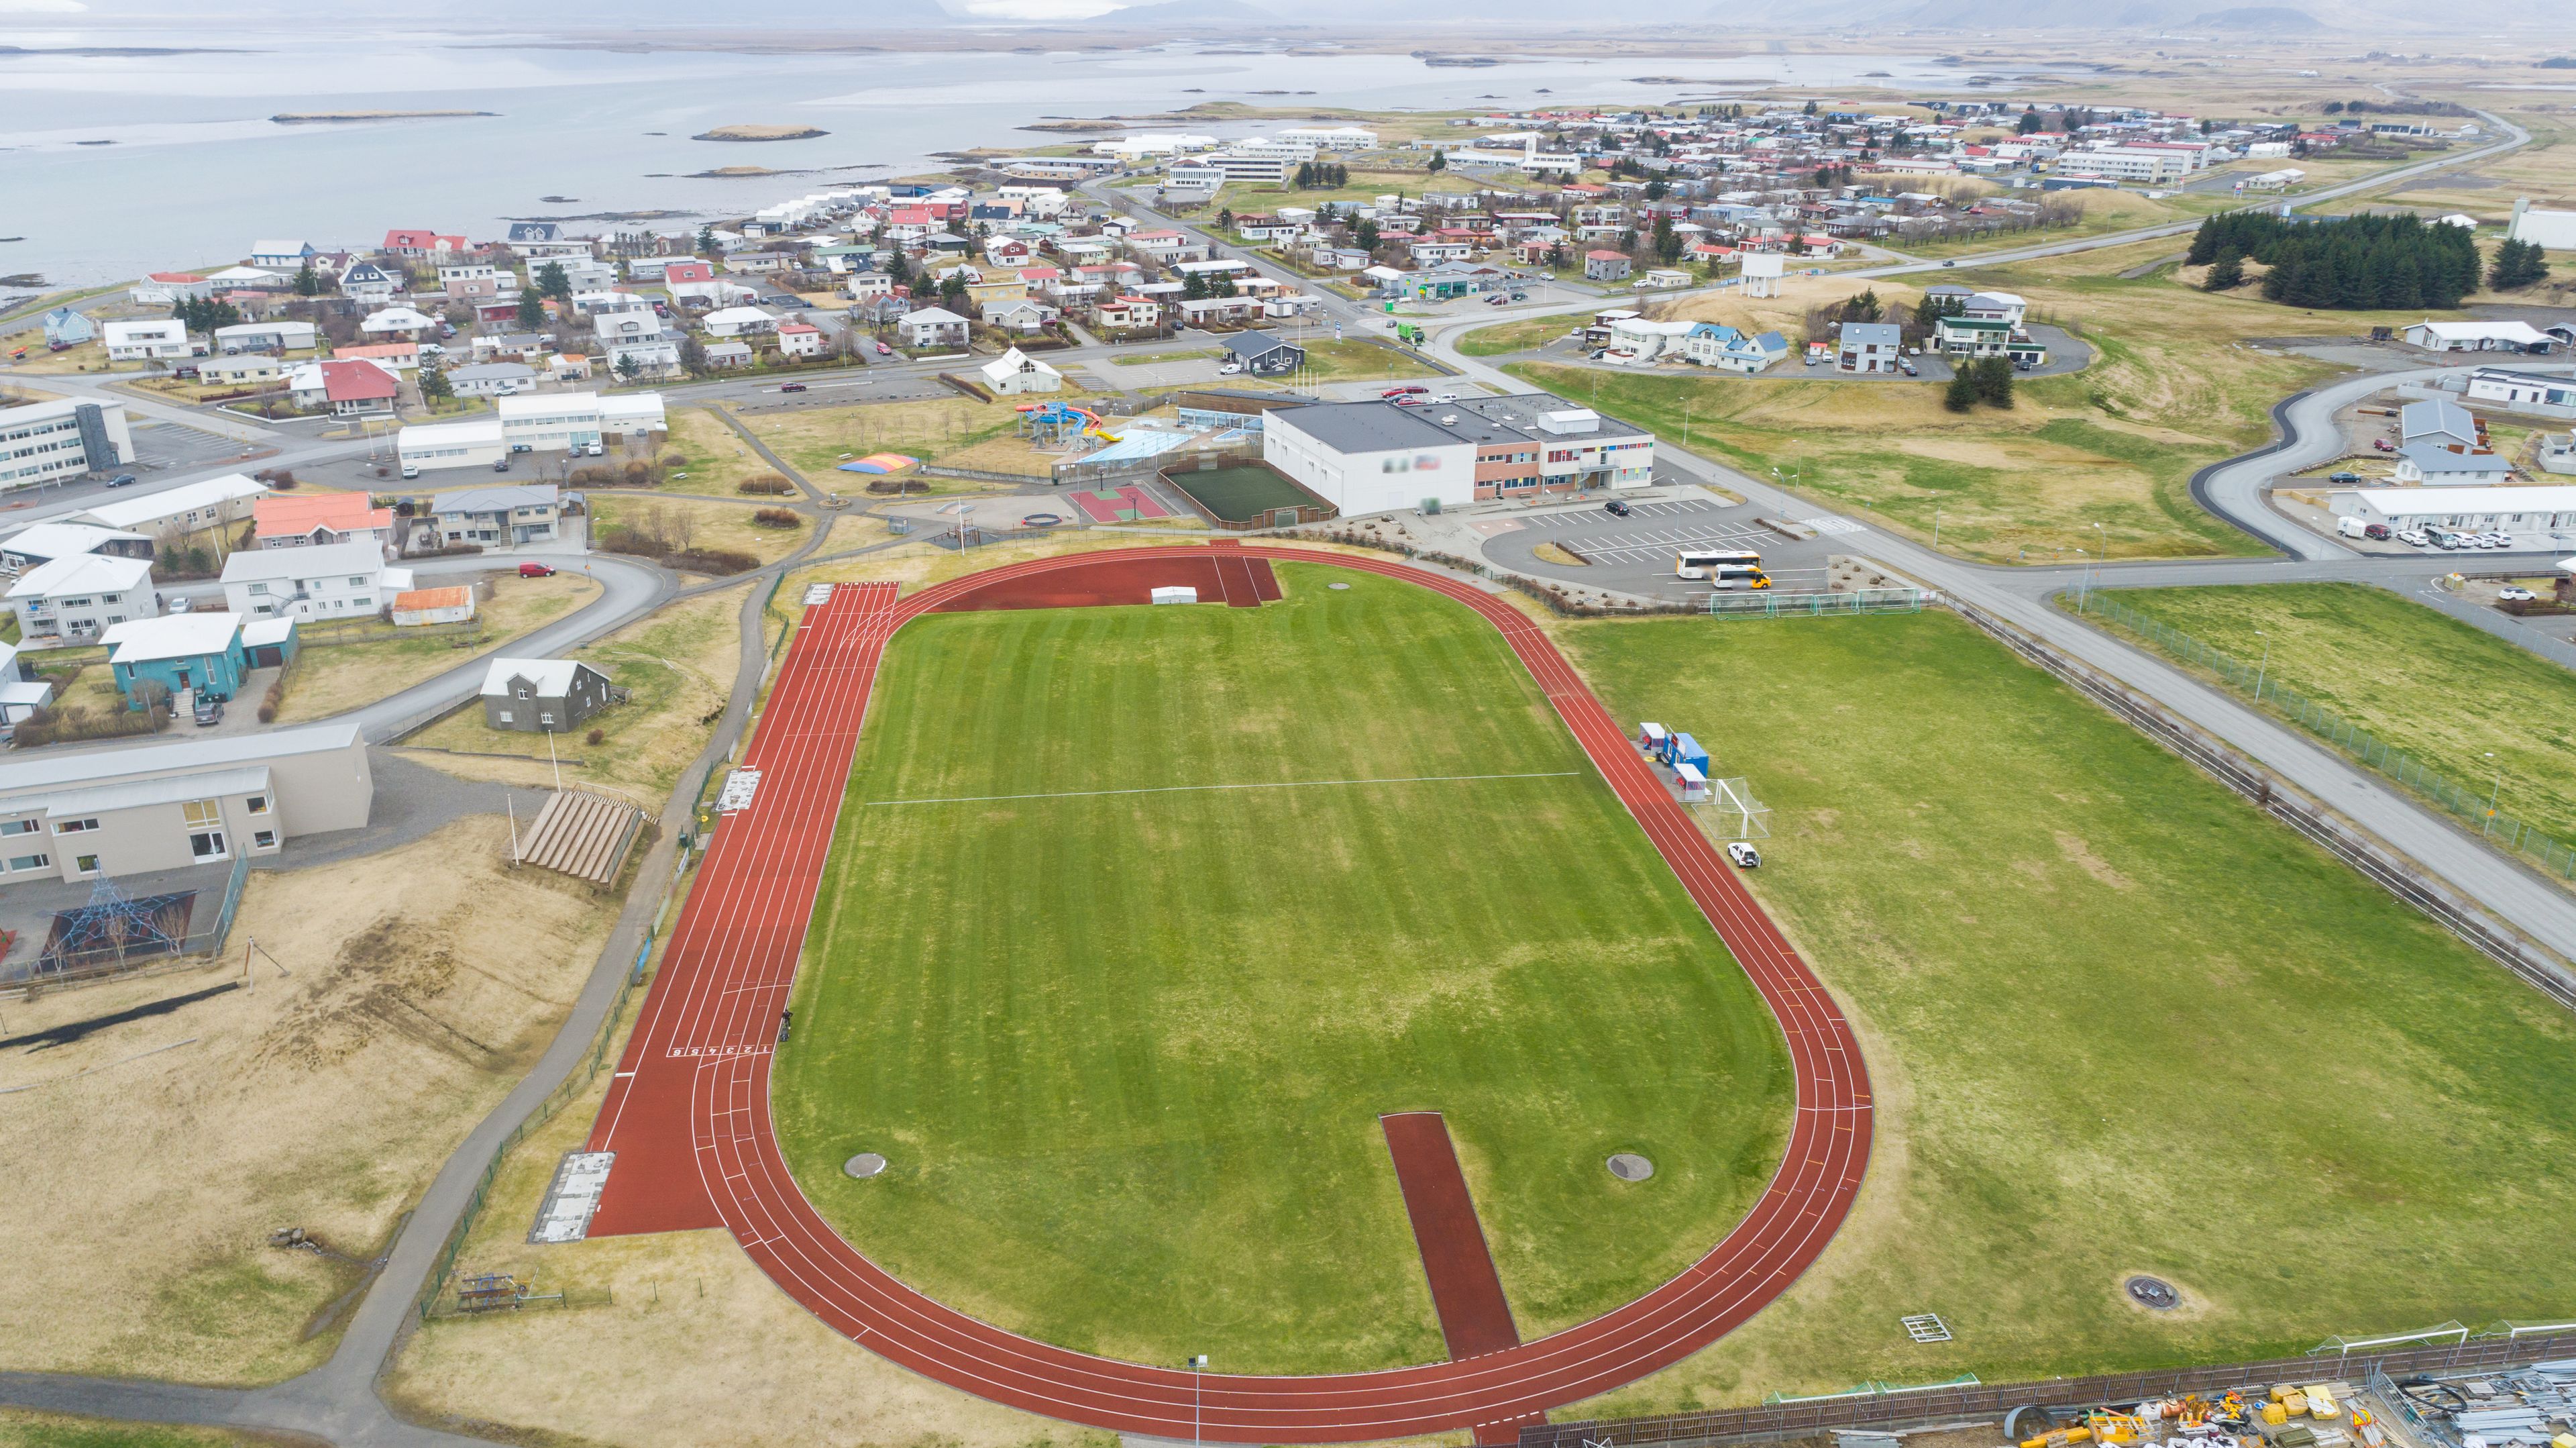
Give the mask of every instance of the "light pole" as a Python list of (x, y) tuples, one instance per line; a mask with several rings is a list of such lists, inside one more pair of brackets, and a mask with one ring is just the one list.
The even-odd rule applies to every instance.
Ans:
[(1941, 521), (1941, 510), (1936, 506), (1935, 521), (1935, 526), (1932, 533), (1931, 545), (1934, 551), (1938, 552), (1938, 544)]
[(2262, 697), (2262, 690), (2268, 667), (2268, 653), (2270, 645), (2267, 632), (2257, 630), (2258, 636), (2264, 639), (2263, 653), (2258, 668), (2258, 675), (2254, 698), (2259, 703)]
[[(2500, 795), (2501, 773), (2501, 765), (2497, 765), (2491, 789), (2490, 800), (2482, 832), (2482, 838), (2490, 837)], [(2497, 756), (2490, 750), (2483, 755), (2484, 759), (2493, 760)]]
[(1191, 1357), (1188, 1362), (1193, 1374), (1193, 1444), (1200, 1442), (1202, 1435), (1201, 1390), (1202, 1376), (1209, 1359), (1206, 1354), (1198, 1354)]

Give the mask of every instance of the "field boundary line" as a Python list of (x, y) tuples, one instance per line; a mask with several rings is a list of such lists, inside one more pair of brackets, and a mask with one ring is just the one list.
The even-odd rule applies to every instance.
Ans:
[(995, 802), (1197, 792), (1360, 786), (1439, 782), (1460, 782), (1575, 777), (1587, 771), (1565, 770), (1537, 772), (1209, 784), (984, 796), (932, 797), (867, 801), (870, 807), (880, 806)]

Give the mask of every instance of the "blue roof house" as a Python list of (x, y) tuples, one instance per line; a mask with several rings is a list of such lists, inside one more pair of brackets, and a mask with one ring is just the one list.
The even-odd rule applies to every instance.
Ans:
[(89, 317), (66, 307), (57, 307), (43, 317), (43, 331), (48, 347), (57, 350), (72, 347), (95, 339), (98, 335), (96, 326)]

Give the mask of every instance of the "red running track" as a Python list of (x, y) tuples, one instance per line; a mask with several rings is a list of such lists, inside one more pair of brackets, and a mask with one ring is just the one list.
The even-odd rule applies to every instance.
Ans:
[(1860, 1049), (1840, 1010), (1543, 632), (1512, 604), (1462, 583), (1388, 560), (1263, 545), (1216, 544), (1215, 552), (1344, 567), (1402, 579), (1455, 600), (1495, 624), (1756, 986), (1785, 1033), (1796, 1089), (1796, 1113), (1781, 1166), (1745, 1220), (1690, 1268), (1631, 1303), (1548, 1337), (1467, 1359), (1369, 1373), (1288, 1377), (1205, 1374), (1098, 1358), (1020, 1337), (943, 1306), (892, 1278), (837, 1235), (804, 1198), (779, 1150), (770, 1113), (770, 1053), (820, 879), (878, 657), (896, 628), (975, 587), (1170, 549), (1114, 550), (1023, 562), (930, 587), (897, 602), (886, 585), (844, 587), (806, 613), (746, 762), (764, 770), (755, 802), (716, 833), (589, 1146), (619, 1153), (592, 1234), (721, 1222), (786, 1293), (836, 1329), (897, 1364), (999, 1403), (1108, 1430), (1239, 1443), (1343, 1442), (1504, 1425), (1618, 1387), (1684, 1358), (1749, 1319), (1817, 1258), (1849, 1211), (1868, 1159), (1873, 1113)]

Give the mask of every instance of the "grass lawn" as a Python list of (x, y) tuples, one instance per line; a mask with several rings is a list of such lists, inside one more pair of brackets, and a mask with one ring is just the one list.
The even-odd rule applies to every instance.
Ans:
[[(1693, 1261), (1737, 1222), (1777, 1164), (1789, 1101), (1782, 1039), (1757, 995), (1489, 625), (1398, 580), (1289, 565), (1286, 601), (1252, 610), (1147, 607), (927, 615), (893, 640), (863, 737), (773, 1089), (786, 1156), (816, 1207), (877, 1261), (966, 1312), (1072, 1347), (1161, 1362), (1202, 1350), (1228, 1370), (1317, 1371), (1439, 1359), (1442, 1345), (1377, 1116), (1396, 1109), (1445, 1111), (1522, 1332), (1533, 1336), (1609, 1310)], [(947, 803), (875, 803), (1231, 782), (1370, 780), (1418, 782)], [(1621, 1148), (1645, 1152), (1660, 1168), (1647, 1184), (1618, 1184), (1602, 1161)], [(886, 1177), (854, 1183), (839, 1164), (865, 1147), (894, 1158)]]
[(1319, 339), (1303, 342), (1307, 360), (1293, 380), (1300, 384), (1323, 382), (1399, 378), (1425, 375), (1440, 370), (1414, 352), (1363, 338)]
[(2499, 808), (2564, 841), (2576, 840), (2576, 674), (2448, 616), (2376, 587), (2320, 583), (2180, 589), (2118, 589), (2106, 595), (2250, 664), (2267, 657), (2267, 675), (2314, 699), (2462, 786), (2483, 795), (2500, 770)]
[(11, 1409), (0, 1411), (0, 1448), (231, 1448), (274, 1440), (218, 1429), (171, 1425), (120, 1422)]
[(686, 472), (687, 477), (667, 479), (658, 490), (730, 497), (739, 496), (738, 485), (747, 479), (776, 472), (721, 419), (703, 407), (679, 407), (668, 410), (668, 440), (661, 453), (681, 455), (687, 461), (677, 472)]
[(813, 523), (800, 513), (795, 528), (774, 528), (752, 523), (753, 514), (765, 506), (778, 506), (801, 501), (801, 497), (746, 499), (730, 502), (703, 501), (683, 497), (599, 496), (591, 500), (595, 536), (614, 526), (644, 522), (657, 515), (667, 521), (665, 531), (676, 538), (678, 528), (685, 523), (690, 547), (743, 552), (766, 564), (782, 557), (807, 540)]
[(884, 450), (934, 460), (996, 437), (1016, 434), (1018, 415), (1014, 406), (982, 403), (962, 397), (892, 403), (865, 403), (749, 415), (742, 419), (765, 444), (818, 485), (828, 489), (840, 481), (848, 492), (863, 489), (865, 478), (836, 472), (839, 463)]
[[(482, 635), (421, 636), (383, 623), (358, 642), (304, 645), (276, 722), (286, 724), (326, 717), (378, 700), (479, 657), (597, 596), (599, 584), (577, 573), (565, 572), (542, 580), (501, 573), (494, 578), (494, 596), (478, 604)], [(259, 699), (243, 699), (239, 705), (256, 709)]]
[(1222, 349), (1192, 349), (1157, 352), (1121, 354), (1110, 358), (1112, 365), (1127, 366), (1219, 358), (1224, 355)]
[[(1692, 729), (1775, 810), (1756, 889), (1854, 1016), (1869, 1062), (1882, 1131), (1854, 1217), (1814, 1269), (1754, 1322), (1686, 1363), (1593, 1406), (1606, 1412), (1659, 1410), (1974, 1371), (1990, 1381), (2299, 1352), (2326, 1336), (2565, 1313), (2576, 1279), (2564, 1204), (2576, 1185), (2576, 1020), (2249, 805), (1946, 613), (1831, 620), (1572, 623), (1554, 629), (1616, 716)], [(2139, 1271), (2180, 1284), (2187, 1306), (2168, 1316), (2126, 1306), (2120, 1283)], [(1898, 1315), (1941, 1312), (1956, 1341), (1912, 1345)]]
[[(701, 720), (726, 703), (739, 663), (737, 620), (744, 596), (738, 589), (727, 589), (670, 604), (571, 655), (605, 671), (614, 683), (630, 692), (629, 702), (593, 717), (581, 731), (556, 741), (564, 753), (587, 761), (576, 780), (616, 786), (657, 809), (714, 726)], [(406, 740), (406, 744), (461, 751), (474, 755), (512, 754), (543, 764), (549, 757), (544, 735), (489, 728), (479, 707), (459, 711)], [(594, 727), (605, 735), (601, 745), (589, 745), (585, 735)], [(470, 762), (439, 760), (441, 767), (472, 769)], [(509, 769), (508, 779), (528, 777), (521, 770)]]
[(1459, 337), (1457, 346), (1460, 353), (1471, 356), (1492, 356), (1535, 348), (1564, 336), (1576, 327), (1590, 324), (1593, 313), (1581, 312), (1524, 319), (1479, 329)]

